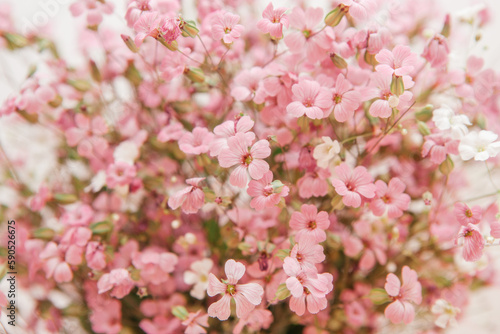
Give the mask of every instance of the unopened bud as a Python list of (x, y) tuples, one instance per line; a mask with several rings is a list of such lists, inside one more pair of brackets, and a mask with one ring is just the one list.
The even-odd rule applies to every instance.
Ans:
[(403, 78), (399, 76), (393, 76), (393, 78), (390, 87), (391, 93), (395, 94), (393, 95), (399, 96), (403, 94), (405, 89), (404, 87)]
[(185, 74), (188, 78), (194, 82), (196, 82), (201, 83), (205, 81), (205, 76), (202, 70), (198, 68), (192, 67), (190, 67), (185, 70)]
[(77, 90), (81, 92), (85, 92), (89, 90), (91, 87), (90, 83), (87, 81), (79, 79), (75, 80), (68, 80), (68, 84)]
[(28, 41), (27, 38), (19, 34), (14, 33), (2, 32), (2, 36), (6, 39), (8, 43), (8, 47), (11, 49), (22, 48), (28, 45)]
[(102, 77), (98, 68), (96, 64), (93, 60), (90, 60), (91, 74), (92, 77), (94, 81), (99, 82), (103, 81), (102, 80)]
[(271, 184), (274, 193), (281, 193), (282, 189), (283, 189), (284, 185), (280, 180), (274, 180)]
[(344, 69), (347, 68), (348, 65), (346, 61), (340, 56), (338, 54), (332, 53), (331, 55), (330, 53), (330, 58), (335, 66), (340, 69)]
[(430, 130), (427, 125), (427, 124), (421, 121), (417, 121), (417, 127), (420, 133), (424, 136), (430, 135), (431, 134)]
[(450, 34), (450, 16), (448, 13), (445, 18), (445, 21), (442, 29), (441, 34), (442, 35), (447, 38)]
[(34, 231), (33, 232), (33, 236), (37, 239), (48, 240), (52, 240), (52, 237), (53, 239), (55, 233), (54, 230), (51, 229), (46, 227), (41, 227), (43, 228), (39, 228)]
[(416, 111), (415, 117), (416, 115), (417, 120), (424, 122), (428, 121), (432, 118), (433, 114), (433, 107), (432, 105), (428, 105), (426, 106), (417, 112)]
[(158, 36), (157, 40), (163, 45), (169, 49), (169, 50), (173, 51), (177, 51), (178, 49), (178, 44), (175, 40), (169, 43), (162, 37), (160, 36)]
[(123, 34), (121, 34), (121, 37), (128, 48), (131, 51), (135, 53), (136, 53), (140, 50), (139, 49), (131, 37)]
[(56, 193), (55, 195), (54, 193), (53, 199), (59, 204), (70, 204), (76, 202), (78, 199), (76, 195), (72, 194), (68, 194)]
[(350, 8), (346, 6), (341, 4), (339, 6), (327, 14), (324, 20), (325, 24), (329, 26), (333, 27), (337, 26), (348, 11), (349, 9)]
[(444, 162), (439, 166), (439, 170), (445, 175), (449, 175), (452, 171), (454, 168), (454, 164), (450, 157), (448, 156)]
[(181, 320), (185, 320), (188, 318), (189, 314), (185, 307), (183, 306), (176, 306), (172, 308), (172, 313), (173, 315)]
[(196, 26), (196, 23), (193, 21), (182, 21), (180, 25), (180, 28), (184, 37), (191, 37), (193, 38), (197, 36), (199, 32), (199, 30)]

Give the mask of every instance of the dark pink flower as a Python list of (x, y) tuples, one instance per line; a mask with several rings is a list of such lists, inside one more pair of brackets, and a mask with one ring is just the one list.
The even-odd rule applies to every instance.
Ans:
[(435, 36), (428, 41), (426, 45), (422, 54), (422, 57), (426, 59), (430, 63), (432, 67), (442, 67), (446, 65), (448, 61), (449, 47), (446, 38), (440, 34), (436, 34)]

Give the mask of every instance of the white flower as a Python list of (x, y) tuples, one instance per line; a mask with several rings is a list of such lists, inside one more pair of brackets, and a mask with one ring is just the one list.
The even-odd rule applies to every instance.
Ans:
[(455, 326), (457, 323), (455, 318), (460, 311), (460, 309), (454, 306), (447, 301), (443, 299), (438, 299), (432, 307), (431, 312), (439, 316), (435, 321), (435, 325), (441, 328), (445, 328), (449, 325)]
[(498, 135), (490, 131), (482, 130), (478, 132), (472, 132), (466, 135), (461, 141), (459, 145), (459, 151), (460, 155), (463, 160), (469, 160), (473, 158), (477, 161), (485, 161), (491, 157), (495, 157), (500, 151), (500, 142), (494, 142), (498, 137)]
[(137, 146), (133, 141), (128, 140), (119, 144), (115, 149), (113, 154), (115, 162), (121, 161), (126, 162), (132, 165), (133, 165), (135, 160), (139, 157), (140, 151), (139, 153), (139, 148)]
[(194, 285), (190, 292), (191, 296), (197, 299), (201, 300), (205, 298), (206, 291), (208, 287), (208, 276), (213, 266), (213, 261), (207, 258), (202, 260), (193, 262), (190, 267), (191, 271), (184, 271), (184, 282), (189, 285), (194, 284)]
[(455, 115), (454, 111), (448, 106), (444, 105), (444, 106), (433, 111), (433, 116), (432, 120), (435, 124), (438, 129), (443, 131), (447, 130), (451, 130), (452, 137), (457, 139), (461, 138), (468, 133), (467, 125), (471, 125), (471, 123), (466, 115)]
[(322, 136), (323, 143), (316, 146), (313, 153), (313, 157), (317, 160), (317, 165), (322, 168), (327, 168), (329, 163), (334, 157), (340, 153), (340, 145), (337, 140), (333, 141), (330, 137)]

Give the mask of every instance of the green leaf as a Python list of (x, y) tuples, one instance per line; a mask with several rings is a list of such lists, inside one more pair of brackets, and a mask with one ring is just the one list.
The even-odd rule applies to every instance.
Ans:
[(90, 225), (90, 229), (92, 230), (93, 234), (105, 234), (111, 231), (112, 231), (113, 227), (112, 223), (108, 221), (102, 221)]

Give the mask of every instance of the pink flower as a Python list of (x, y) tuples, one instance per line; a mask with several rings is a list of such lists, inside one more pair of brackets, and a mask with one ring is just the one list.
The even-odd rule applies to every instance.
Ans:
[(452, 154), (459, 155), (459, 147), (460, 141), (445, 137), (439, 134), (432, 134), (425, 137), (425, 141), (422, 147), (422, 157), (430, 156), (430, 161), (436, 164), (440, 164), (446, 160), (447, 155)]
[(125, 269), (114, 269), (109, 273), (104, 274), (99, 280), (97, 284), (99, 294), (103, 293), (107, 291), (111, 290), (110, 295), (116, 298), (120, 299), (128, 295), (134, 286), (134, 283), (130, 277), (129, 272)]
[(387, 275), (385, 289), (389, 295), (393, 298), (394, 301), (386, 307), (384, 314), (392, 323), (399, 323), (403, 321), (406, 325), (413, 321), (415, 314), (414, 306), (409, 302), (412, 302), (418, 305), (422, 302), (422, 289), (421, 285), (418, 281), (418, 277), (416, 272), (407, 266), (403, 266), (402, 273), (403, 283), (401, 286), (401, 282), (397, 276), (391, 273)]
[(370, 204), (370, 208), (376, 216), (382, 216), (386, 211), (389, 218), (397, 218), (403, 215), (403, 211), (408, 209), (411, 200), (410, 196), (404, 193), (406, 186), (399, 178), (393, 178), (389, 181), (389, 185), (380, 180), (375, 182), (376, 190), (376, 198), (373, 199)]
[(292, 116), (297, 118), (306, 114), (306, 116), (312, 119), (319, 119), (325, 117), (325, 112), (332, 106), (332, 94), (328, 89), (321, 87), (319, 83), (315, 81), (303, 80), (297, 84), (293, 84), (292, 89), (294, 102), (291, 102), (286, 108), (287, 112)]
[(296, 211), (292, 214), (290, 222), (290, 227), (297, 232), (295, 236), (296, 241), (299, 242), (306, 236), (311, 236), (316, 243), (322, 242), (326, 240), (326, 235), (325, 230), (329, 227), (330, 223), (328, 213), (324, 211), (318, 212), (318, 211), (315, 205), (309, 205), (305, 204), (301, 206), (301, 212)]
[(189, 313), (188, 318), (182, 322), (182, 325), (187, 326), (184, 333), (187, 334), (201, 334), (206, 333), (206, 329), (202, 327), (209, 327), (208, 320), (208, 315), (206, 314), (200, 314), (202, 310), (199, 310), (195, 313)]
[(263, 19), (259, 20), (257, 23), (257, 28), (264, 33), (269, 33), (271, 37), (278, 39), (283, 36), (283, 31), (282, 33), (283, 26), (288, 27), (289, 24), (288, 17), (285, 13), (287, 9), (285, 8), (280, 8), (274, 9), (273, 4), (270, 2), (264, 11), (262, 15)]
[(244, 133), (247, 138), (247, 142), (251, 142), (255, 139), (255, 135), (253, 132), (249, 132), (254, 125), (254, 121), (248, 116), (237, 117), (236, 121), (227, 121), (215, 127), (214, 130), (215, 137), (210, 146), (210, 156), (218, 156), (223, 149), (228, 148), (227, 139), (234, 136), (238, 133)]
[(426, 59), (430, 63), (432, 67), (442, 67), (446, 65), (448, 61), (449, 48), (445, 37), (440, 34), (436, 34), (433, 38), (428, 41), (426, 45), (422, 54), (422, 57)]
[(242, 25), (236, 24), (240, 21), (240, 16), (227, 12), (220, 12), (213, 18), (212, 25), (212, 35), (215, 40), (220, 40), (222, 39), (224, 43), (229, 44), (233, 42), (240, 37), (244, 29)]
[(315, 265), (324, 261), (325, 259), (325, 255), (323, 251), (323, 247), (317, 243), (315, 237), (311, 235), (307, 234), (302, 236), (300, 241), (295, 244), (290, 252), (290, 256), (298, 261), (303, 268), (315, 268)]
[(355, 110), (359, 107), (361, 100), (361, 96), (358, 92), (353, 90), (353, 87), (348, 80), (346, 80), (343, 74), (339, 74), (337, 77), (335, 86), (333, 90), (333, 108), (335, 119), (339, 122), (344, 122), (353, 117)]
[(355, 208), (360, 207), (364, 198), (371, 198), (375, 197), (376, 186), (373, 183), (372, 177), (368, 172), (365, 167), (361, 166), (356, 167), (352, 172), (345, 162), (335, 168), (335, 170), (338, 178), (331, 181), (337, 193), (343, 197), (343, 203), (347, 206), (351, 206)]
[(288, 277), (285, 283), (292, 296), (290, 299), (290, 309), (298, 315), (301, 316), (305, 313), (307, 300), (307, 309), (311, 314), (316, 314), (321, 310), (325, 309), (327, 305), (327, 301), (325, 297), (333, 288), (333, 277), (330, 273), (317, 274), (315, 269), (301, 267), (299, 263), (295, 258), (287, 257), (284, 261), (283, 268)]
[(370, 14), (376, 9), (376, 2), (373, 0), (338, 0), (333, 3), (337, 6), (341, 4), (348, 7), (348, 11), (351, 16), (357, 20), (365, 20), (368, 16)]
[[(390, 76), (386, 76), (379, 73), (374, 73), (373, 81), (376, 87), (378, 99), (370, 105), (369, 114), (375, 117), (387, 118), (392, 115), (393, 108), (402, 109), (406, 108), (410, 106), (410, 102), (413, 96), (412, 92), (406, 91), (398, 96), (392, 93), (390, 87), (392, 78)], [(403, 79), (405, 89), (411, 88), (414, 84), (410, 77), (406, 76)]]
[(44, 208), (46, 203), (51, 200), (52, 196), (49, 189), (46, 185), (41, 185), (39, 189), (37, 194), (32, 198), (30, 203), (30, 207), (32, 211), (39, 211)]
[(462, 253), (465, 260), (472, 262), (478, 261), (483, 255), (483, 250), (485, 243), (485, 241), (478, 228), (474, 224), (469, 223), (468, 225), (462, 226), (457, 237), (457, 243), (459, 238), (463, 238), (463, 249)]
[(261, 210), (272, 207), (278, 204), (282, 200), (280, 199), (287, 196), (289, 192), (289, 188), (285, 186), (278, 180), (273, 181), (273, 175), (272, 171), (267, 171), (261, 179), (257, 180), (250, 180), (248, 187), (247, 192), (250, 196), (254, 197), (249, 205), (256, 210)]
[(44, 269), (46, 273), (47, 278), (53, 277), (56, 282), (59, 283), (70, 282), (73, 278), (73, 273), (68, 263), (63, 260), (63, 253), (60, 249), (55, 242), (49, 242), (42, 251), (39, 255), (41, 259), (45, 260), (44, 265)]
[(250, 147), (250, 143), (244, 133), (237, 133), (235, 136), (228, 139), (228, 148), (223, 150), (218, 157), (220, 166), (224, 168), (229, 168), (235, 165), (238, 165), (232, 172), (230, 176), (230, 183), (234, 186), (242, 188), (246, 187), (247, 179), (246, 171), (248, 170), (251, 178), (257, 180), (263, 177), (266, 172), (269, 171), (269, 165), (263, 159), (267, 157), (272, 153), (267, 140), (260, 140), (258, 141)]
[(178, 256), (172, 253), (163, 251), (161, 248), (149, 247), (140, 252), (134, 253), (132, 257), (132, 263), (134, 267), (140, 270), (140, 276), (143, 281), (147, 283), (151, 283), (157, 285), (162, 284), (167, 282), (169, 278), (168, 274), (173, 272), (178, 262)]
[(160, 32), (162, 37), (166, 40), (166, 42), (170, 44), (171, 43), (175, 40), (181, 35), (181, 31), (179, 27), (179, 20), (176, 18), (163, 18), (159, 24), (159, 28), (158, 28)]
[(87, 244), (85, 256), (86, 261), (89, 268), (99, 271), (104, 269), (106, 266), (106, 256), (104, 252), (105, 248), (100, 242), (92, 241)]
[(158, 136), (158, 138), (157, 136), (158, 141), (163, 143), (166, 142), (174, 140), (179, 140), (183, 135), (186, 132), (182, 124), (178, 122), (171, 122), (159, 131)]
[(149, 37), (157, 38), (159, 34), (158, 28), (161, 20), (158, 16), (158, 12), (148, 12), (141, 15), (134, 25), (134, 29), (137, 33), (134, 40), (135, 43), (138, 47), (141, 46), (146, 37), (151, 36)]
[(202, 127), (195, 127), (192, 132), (187, 132), (180, 138), (179, 142), (179, 148), (185, 153), (189, 154), (198, 155), (202, 153), (207, 153), (209, 150), (210, 144), (214, 136), (213, 134), (209, 132), (206, 128)]
[(118, 161), (108, 167), (106, 173), (106, 183), (109, 188), (115, 188), (118, 186), (122, 186), (130, 184), (133, 180), (137, 174), (137, 170), (135, 166), (123, 161)]
[(328, 192), (328, 184), (327, 179), (330, 175), (330, 172), (326, 169), (316, 168), (314, 172), (309, 172), (307, 173), (297, 181), (297, 186), (299, 189), (299, 195), (301, 198), (320, 197), (325, 196)]
[(236, 314), (238, 318), (246, 317), (255, 307), (261, 303), (264, 292), (263, 287), (256, 283), (236, 284), (243, 276), (246, 270), (243, 264), (231, 259), (225, 263), (225, 270), (227, 281), (220, 282), (211, 272), (209, 275), (209, 283), (207, 291), (209, 296), (214, 296), (218, 294), (223, 294), (222, 299), (210, 305), (208, 309), (208, 315), (212, 317), (216, 317), (223, 321), (228, 319), (231, 313), (230, 302), (233, 297), (236, 304)]
[(168, 203), (169, 207), (174, 210), (182, 206), (182, 212), (189, 214), (195, 213), (203, 206), (205, 197), (204, 193), (199, 184), (201, 182), (206, 178), (192, 178), (186, 180), (186, 183), (190, 185), (169, 198)]
[(470, 208), (464, 203), (459, 202), (454, 205), (454, 209), (453, 211), (457, 219), (461, 225), (475, 224), (479, 223), (482, 218), (482, 212), (481, 207), (477, 205)]
[(388, 76), (393, 76), (391, 75), (400, 76), (409, 75), (414, 69), (417, 63), (418, 59), (416, 54), (412, 53), (410, 48), (408, 46), (398, 45), (392, 50), (392, 52), (386, 49), (381, 50), (375, 57), (380, 64), (376, 66), (376, 71)]

